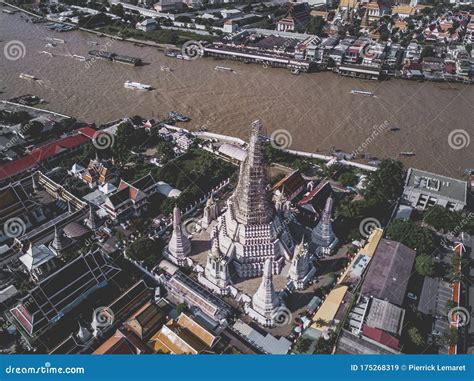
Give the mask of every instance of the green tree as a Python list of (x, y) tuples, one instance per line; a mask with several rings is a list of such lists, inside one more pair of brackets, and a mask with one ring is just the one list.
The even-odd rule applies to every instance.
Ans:
[(21, 123), (22, 125), (27, 123), (32, 118), (28, 112), (24, 111), (18, 111), (10, 113), (11, 112), (4, 111), (0, 111), (0, 121), (11, 124), (17, 124)]
[(127, 256), (137, 261), (155, 262), (151, 260), (156, 257), (156, 261), (160, 257), (161, 253), (161, 248), (156, 241), (152, 240), (147, 237), (142, 237), (131, 243), (128, 247), (126, 251)]
[(417, 256), (415, 264), (415, 268), (418, 273), (419, 274), (423, 276), (432, 276), (434, 272), (434, 262), (432, 257), (428, 255), (424, 255)]
[(422, 50), (420, 56), (421, 58), (430, 57), (434, 57), (435, 55), (435, 54), (434, 50), (432, 46), (425, 46)]
[(448, 277), (452, 282), (463, 281), (468, 280), (469, 278), (470, 260), (465, 256), (461, 257), (458, 253), (454, 253), (451, 265), (449, 269)]
[(301, 337), (297, 342), (295, 346), (295, 350), (300, 353), (304, 353), (308, 351), (310, 347), (311, 343), (312, 342), (308, 339), (303, 338)]
[(448, 327), (443, 333), (438, 342), (442, 345), (456, 345), (459, 341), (459, 334), (457, 329), (453, 327)]
[(160, 159), (161, 162), (165, 163), (174, 158), (175, 155), (172, 144), (164, 141), (162, 141), (156, 146), (156, 150), (157, 154)]
[(338, 181), (344, 186), (353, 186), (357, 184), (358, 180), (358, 178), (356, 174), (352, 172), (345, 172), (339, 176)]
[(437, 230), (443, 229), (446, 231), (451, 231), (455, 229), (457, 225), (459, 225), (461, 221), (461, 217), (460, 213), (456, 212), (452, 212), (445, 208), (439, 205), (436, 205), (426, 211), (424, 215), (424, 222), (428, 224)]
[(182, 15), (181, 16), (177, 16), (176, 19), (177, 22), (190, 23), (192, 23), (192, 19), (188, 16)]
[(187, 312), (188, 310), (188, 308), (186, 304), (185, 303), (181, 303), (176, 306), (176, 311), (178, 315), (179, 315), (184, 312)]
[(408, 330), (408, 337), (411, 342), (415, 345), (419, 347), (423, 346), (425, 344), (425, 340), (418, 329), (419, 328), (413, 327)]
[(318, 16), (316, 17), (311, 17), (310, 21), (307, 27), (307, 33), (312, 34), (314, 34), (320, 36), (322, 33), (325, 23), (325, 21), (323, 17)]
[(368, 185), (365, 194), (367, 198), (372, 198), (384, 205), (390, 205), (398, 199), (402, 193), (404, 182), (404, 173), (403, 164), (399, 161), (387, 159), (380, 163), (378, 170), (371, 172), (368, 177)]
[(111, 13), (121, 18), (124, 18), (124, 14), (125, 14), (122, 4), (112, 4), (110, 8), (110, 13)]
[(318, 327), (323, 327), (328, 325), (327, 321), (321, 318), (320, 318), (315, 321), (317, 322), (315, 322)]
[(334, 344), (335, 337), (330, 336), (332, 337), (328, 340), (326, 340), (322, 337), (321, 337), (316, 341), (315, 348), (313, 352), (313, 354), (331, 354)]
[(299, 159), (295, 159), (292, 166), (295, 169), (299, 170), (302, 172), (306, 171), (310, 166), (310, 162), (309, 164), (307, 161)]
[(36, 138), (40, 136), (42, 131), (43, 131), (43, 125), (40, 121), (32, 120), (27, 123), (22, 129), (24, 131), (25, 135)]
[(402, 243), (411, 248), (416, 250), (418, 254), (431, 254), (435, 248), (435, 240), (432, 231), (428, 229), (420, 227), (411, 221), (395, 220), (390, 226), (387, 231), (387, 236), (388, 238)]

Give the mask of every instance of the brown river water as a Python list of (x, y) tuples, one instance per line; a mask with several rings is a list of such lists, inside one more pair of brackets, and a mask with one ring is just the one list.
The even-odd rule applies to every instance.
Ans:
[[(247, 139), (249, 123), (258, 118), (262, 120), (268, 133), (281, 129), (288, 131), (292, 149), (323, 153), (327, 153), (332, 146), (347, 152), (358, 150), (380, 158), (390, 157), (399, 158), (400, 151), (412, 151), (416, 156), (401, 158), (406, 165), (460, 178), (465, 168), (474, 167), (474, 87), (462, 84), (420, 82), (395, 79), (383, 82), (367, 81), (341, 77), (331, 72), (293, 75), (286, 70), (208, 58), (186, 61), (165, 57), (163, 53), (152, 47), (140, 47), (128, 42), (111, 40), (80, 31), (62, 33), (50, 31), (42, 24), (26, 23), (22, 14), (8, 15), (0, 12), (0, 99), (7, 99), (27, 93), (38, 95), (48, 101), (47, 108), (88, 122), (100, 124), (125, 116), (138, 114), (148, 117), (163, 117), (173, 110), (190, 116), (193, 120), (184, 126), (192, 130), (205, 127), (210, 131), (227, 134)], [(90, 49), (100, 49), (141, 58), (147, 65), (136, 67), (101, 60), (85, 62), (75, 59), (72, 55), (86, 56)], [(14, 41), (20, 41), (25, 48), (18, 60), (6, 60), (5, 47)], [(128, 90), (122, 86), (126, 79), (152, 85), (155, 90), (148, 92)], [(66, 43), (51, 47), (47, 47), (49, 37), (64, 39)], [(352, 89), (372, 91), (377, 97), (350, 94)], [(21, 72), (36, 76), (40, 81), (23, 80), (18, 77)], [(216, 65), (231, 67), (235, 72), (213, 70)], [(173, 71), (160, 71), (160, 65), (168, 65)], [(50, 51), (54, 57), (45, 54), (40, 51)], [(90, 45), (93, 40), (99, 45)]]

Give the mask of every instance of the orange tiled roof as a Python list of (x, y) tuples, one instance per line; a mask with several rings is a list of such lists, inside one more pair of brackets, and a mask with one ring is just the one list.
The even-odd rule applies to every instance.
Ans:
[(145, 353), (149, 351), (145, 344), (138, 339), (133, 333), (129, 332), (124, 329), (117, 329), (115, 333), (92, 353), (94, 354), (136, 354)]
[(150, 339), (149, 344), (155, 351), (162, 351), (166, 353), (179, 354), (197, 354), (211, 348), (217, 342), (217, 337), (203, 327), (187, 315), (182, 313), (176, 322), (171, 320), (164, 326)]

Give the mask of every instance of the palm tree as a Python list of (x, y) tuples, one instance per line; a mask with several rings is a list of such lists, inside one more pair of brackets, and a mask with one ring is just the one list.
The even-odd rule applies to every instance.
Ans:
[(315, 322), (318, 327), (323, 327), (328, 325), (328, 322), (325, 320), (321, 318), (320, 318), (315, 321), (317, 322)]

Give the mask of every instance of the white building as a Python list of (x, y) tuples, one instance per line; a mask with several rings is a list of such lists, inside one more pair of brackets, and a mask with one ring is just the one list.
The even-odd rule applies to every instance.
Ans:
[(150, 18), (136, 24), (136, 29), (140, 30), (144, 32), (148, 32), (153, 31), (157, 29), (159, 24), (158, 23), (155, 19), (151, 18)]
[(467, 204), (467, 183), (468, 182), (411, 168), (408, 171), (402, 198), (403, 201), (415, 208), (423, 210), (434, 205), (440, 205), (452, 211), (462, 211)]

